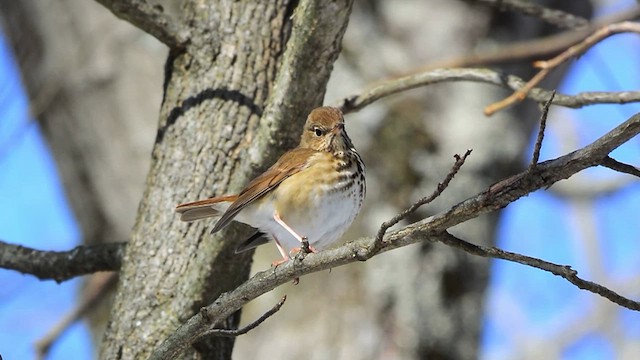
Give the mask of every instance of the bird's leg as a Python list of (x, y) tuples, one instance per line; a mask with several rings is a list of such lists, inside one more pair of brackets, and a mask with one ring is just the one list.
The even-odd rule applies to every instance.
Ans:
[(283, 257), (283, 259), (274, 261), (273, 261), (271, 266), (276, 267), (289, 260), (289, 256), (285, 249), (283, 247), (275, 236), (272, 236), (278, 250)]
[[(283, 259), (274, 261), (273, 261), (271, 266), (276, 267), (289, 260), (289, 256), (284, 248), (275, 236), (272, 236), (277, 247), (279, 251), (283, 257)], [(292, 281), (293, 285), (298, 285), (299, 283), (299, 278), (297, 277)], [(280, 219), (279, 223), (284, 224), (278, 215), (277, 219)], [(285, 229), (290, 230), (290, 228), (286, 227), (285, 228)]]
[(318, 252), (313, 247), (309, 245), (307, 237), (301, 236), (287, 224), (282, 220), (278, 213), (279, 212), (274, 212), (273, 219), (279, 224), (293, 236), (297, 240), (301, 243), (301, 248), (293, 248), (292, 251), (296, 253), (302, 250), (306, 253), (310, 253), (310, 252), (314, 253)]
[(282, 220), (278, 212), (276, 211), (273, 216), (274, 220), (279, 224), (293, 236), (297, 240), (302, 243), (303, 241), (303, 237), (301, 236), (287, 224)]

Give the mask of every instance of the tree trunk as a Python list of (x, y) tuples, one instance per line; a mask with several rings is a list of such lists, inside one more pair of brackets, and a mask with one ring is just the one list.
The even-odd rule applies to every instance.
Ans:
[[(258, 2), (212, 1), (205, 7), (201, 2), (189, 1), (184, 4), (183, 13), (191, 31), (190, 43), (183, 51), (172, 50), (166, 65), (165, 93), (146, 188), (121, 272), (118, 290), (101, 353), (103, 359), (131, 359), (146, 358), (154, 347), (200, 308), (224, 292), (234, 288), (248, 277), (252, 253), (234, 255), (234, 247), (252, 233), (245, 227), (234, 225), (215, 235), (209, 234), (212, 223), (202, 222), (190, 224), (181, 223), (173, 210), (179, 202), (238, 191), (258, 170), (270, 165), (274, 157), (296, 142), (305, 119), (303, 115), (321, 102), (332, 65), (339, 52), (339, 44), (346, 25), (351, 5), (351, 1), (303, 1), (297, 4), (286, 1)], [(229, 358), (233, 339), (218, 339), (197, 345), (201, 358)], [(220, 326), (236, 327), (238, 316)], [(284, 47), (300, 46), (287, 56)]]

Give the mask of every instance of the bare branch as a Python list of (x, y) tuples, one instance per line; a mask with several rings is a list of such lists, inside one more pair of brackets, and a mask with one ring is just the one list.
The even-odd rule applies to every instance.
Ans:
[(562, 28), (575, 29), (579, 29), (588, 26), (589, 21), (581, 17), (559, 10), (547, 8), (529, 1), (511, 0), (475, 0), (472, 2), (476, 2), (506, 10), (510, 10), (534, 17), (538, 18), (544, 21)]
[(485, 108), (484, 113), (489, 116), (496, 112), (525, 99), (528, 93), (537, 85), (556, 67), (574, 57), (580, 55), (599, 42), (613, 35), (628, 32), (640, 33), (640, 24), (633, 22), (624, 22), (613, 24), (603, 27), (579, 43), (571, 47), (552, 59), (547, 61), (539, 61), (534, 63), (534, 66), (541, 69), (538, 73), (521, 88), (508, 97)]
[[(503, 74), (489, 69), (477, 68), (462, 68), (458, 69), (435, 69), (387, 81), (371, 88), (362, 93), (342, 99), (339, 103), (334, 105), (342, 110), (345, 114), (359, 110), (372, 103), (385, 97), (404, 91), (424, 86), (445, 82), (469, 81), (489, 84), (512, 90), (518, 90), (524, 86), (524, 81), (517, 76)], [(567, 95), (557, 94), (552, 104), (572, 108), (579, 108), (588, 105), (610, 103), (620, 104), (640, 101), (640, 91), (624, 91), (620, 92), (585, 92), (574, 95)], [(551, 91), (535, 88), (526, 93), (526, 97), (538, 102), (545, 102), (550, 98)]]
[[(236, 330), (220, 329), (211, 329), (203, 333), (198, 339), (208, 336), (236, 337), (247, 333), (255, 328), (277, 312), (278, 312), (285, 302), (286, 300), (286, 295), (281, 298), (281, 299), (276, 305), (266, 312), (256, 320), (241, 329)], [(202, 308), (202, 311), (207, 311), (206, 308)], [(206, 313), (203, 315), (206, 317)]]
[(422, 206), (431, 202), (441, 195), (443, 191), (447, 188), (451, 180), (452, 180), (464, 163), (467, 157), (471, 154), (472, 150), (468, 149), (462, 157), (457, 154), (454, 156), (456, 160), (453, 166), (443, 181), (439, 183), (434, 191), (431, 195), (422, 198), (415, 202), (411, 206), (389, 220), (384, 222), (381, 226), (374, 240), (374, 244), (369, 249), (365, 256), (360, 259), (360, 260), (364, 261), (375, 255), (382, 246), (383, 239), (388, 229), (392, 227), (415, 212)]
[(483, 257), (501, 259), (519, 263), (550, 272), (567, 280), (579, 288), (602, 296), (619, 305), (632, 310), (640, 311), (640, 302), (634, 301), (622, 296), (611, 290), (601, 285), (583, 279), (577, 276), (578, 272), (569, 266), (563, 265), (559, 265), (536, 258), (502, 250), (494, 247), (486, 247), (469, 243), (445, 232), (445, 237), (438, 241), (453, 247), (459, 248), (471, 254)]
[[(387, 251), (421, 241), (443, 242), (450, 241), (450, 235), (445, 233), (446, 229), (483, 214), (497, 210), (534, 191), (551, 185), (589, 167), (599, 165), (608, 154), (623, 143), (640, 133), (640, 113), (632, 117), (586, 147), (555, 159), (538, 164), (536, 172), (532, 173), (525, 171), (500, 182), (481, 193), (458, 204), (446, 211), (387, 234), (384, 238), (380, 252)], [(277, 267), (257, 273), (249, 280), (235, 289), (222, 295), (214, 302), (206, 307), (206, 317), (200, 312), (192, 317), (159, 346), (155, 349), (150, 358), (154, 360), (175, 358), (201, 334), (233, 313), (250, 301), (280, 285), (306, 274), (332, 268), (356, 261), (366, 254), (376, 239), (366, 238), (348, 243), (341, 247), (307, 255), (302, 261), (288, 261)], [(630, 301), (623, 303), (633, 309), (640, 309), (640, 304)]]
[[(497, 85), (514, 91), (524, 86), (525, 82), (521, 79), (515, 76), (496, 73), (491, 74), (491, 70), (481, 69), (452, 69), (457, 68), (496, 64), (531, 59), (537, 56), (550, 55), (564, 50), (568, 47), (581, 41), (592, 32), (609, 25), (637, 18), (640, 14), (640, 6), (597, 20), (585, 29), (574, 31), (568, 31), (540, 39), (519, 42), (502, 46), (497, 49), (443, 60), (431, 63), (409, 72), (405, 75), (380, 82), (371, 86), (361, 94), (353, 95), (342, 100), (335, 106), (340, 108), (345, 113), (357, 111), (376, 101), (393, 94), (412, 89), (437, 83), (449, 81), (467, 81), (482, 82)], [(558, 95), (554, 104), (567, 107), (577, 108), (598, 103), (626, 103), (640, 100), (640, 95), (636, 92), (586, 92), (574, 96)], [(526, 96), (538, 102), (542, 102), (549, 98), (550, 92), (535, 88)]]
[(127, 243), (106, 243), (94, 245), (79, 246), (69, 251), (42, 251), (0, 241), (0, 268), (10, 269), (23, 273), (33, 275), (42, 280), (52, 279), (59, 283), (74, 277), (102, 271), (116, 271), (120, 268), (125, 248)]
[(640, 178), (640, 168), (627, 164), (618, 161), (608, 156), (603, 160), (601, 165), (616, 171), (629, 174)]
[(175, 49), (183, 47), (188, 39), (188, 31), (177, 19), (173, 19), (165, 13), (163, 7), (159, 4), (151, 4), (146, 0), (95, 0), (111, 11), (117, 17), (130, 23), (153, 36), (170, 48)]
[(118, 277), (116, 273), (108, 273), (104, 274), (96, 274), (95, 276), (103, 275), (94, 282), (89, 283), (90, 288), (85, 291), (86, 295), (81, 298), (80, 303), (75, 306), (72, 310), (63, 317), (61, 321), (57, 324), (42, 338), (36, 342), (35, 347), (37, 359), (46, 359), (51, 347), (67, 329), (77, 321), (81, 319), (88, 311), (96, 306), (103, 300), (109, 298), (105, 295), (114, 288), (117, 282)]
[(540, 120), (540, 126), (535, 144), (532, 159), (527, 171), (531, 172), (534, 170), (539, 160), (540, 152), (545, 133), (547, 117), (549, 108), (557, 91), (553, 90), (549, 99), (543, 106), (542, 112)]
[(635, 19), (640, 16), (640, 6), (637, 6), (609, 16), (596, 19), (583, 29), (567, 31), (545, 37), (505, 44), (488, 50), (481, 50), (430, 63), (408, 72), (404, 75), (422, 72), (439, 68), (452, 68), (482, 66), (486, 66), (505, 63), (512, 63), (525, 60), (532, 60), (545, 56), (552, 56), (583, 40), (587, 36), (598, 29), (611, 24)]

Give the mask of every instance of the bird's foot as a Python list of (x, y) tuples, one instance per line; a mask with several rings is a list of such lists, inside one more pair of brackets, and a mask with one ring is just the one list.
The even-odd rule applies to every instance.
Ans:
[(308, 240), (306, 237), (302, 237), (301, 246), (302, 247), (295, 247), (290, 250), (290, 255), (292, 256), (296, 256), (301, 253), (303, 254), (316, 253), (319, 251), (309, 244)]
[(286, 256), (279, 260), (274, 260), (271, 264), (271, 266), (275, 268), (276, 267), (290, 260), (289, 256)]

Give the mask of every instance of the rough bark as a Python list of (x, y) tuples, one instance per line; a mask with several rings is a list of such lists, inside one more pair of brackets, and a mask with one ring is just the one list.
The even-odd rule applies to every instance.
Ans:
[[(299, 135), (304, 113), (320, 103), (333, 63), (339, 52), (340, 40), (348, 18), (351, 2), (303, 1), (297, 4), (286, 1), (260, 2), (215, 1), (206, 6), (191, 0), (183, 5), (183, 19), (191, 28), (189, 44), (184, 50), (171, 52), (166, 67), (165, 92), (147, 185), (121, 271), (121, 279), (107, 332), (101, 349), (101, 358), (146, 358), (154, 347), (200, 308), (223, 292), (233, 289), (248, 276), (252, 253), (235, 255), (232, 249), (250, 233), (247, 228), (235, 225), (215, 235), (209, 235), (210, 223), (185, 224), (180, 222), (173, 212), (175, 205), (182, 201), (237, 191), (261, 168), (269, 165), (267, 161), (293, 144)], [(215, 339), (197, 344), (201, 358), (229, 358), (233, 339)], [(304, 45), (288, 57), (283, 54), (291, 39), (301, 38)], [(237, 326), (237, 316), (220, 325), (230, 327)], [(308, 56), (299, 56), (299, 51), (304, 51)], [(280, 108), (285, 101), (290, 106)]]

